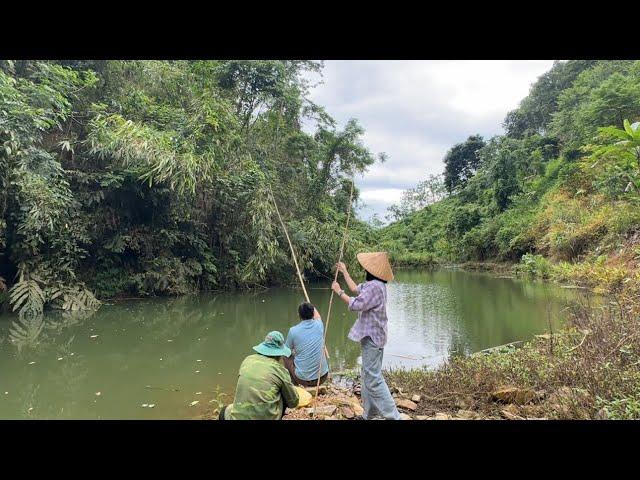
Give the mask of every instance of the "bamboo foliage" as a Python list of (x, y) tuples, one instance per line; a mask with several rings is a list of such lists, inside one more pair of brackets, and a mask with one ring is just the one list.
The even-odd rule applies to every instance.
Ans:
[[(38, 315), (49, 306), (68, 312), (90, 311), (99, 305), (98, 297), (108, 298), (119, 295), (181, 295), (214, 288), (252, 287), (288, 283), (294, 270), (268, 191), (272, 188), (296, 248), (305, 259), (303, 276), (321, 268), (326, 275), (332, 266), (321, 258), (337, 249), (333, 211), (343, 211), (346, 200), (342, 180), (364, 170), (376, 159), (362, 144), (363, 129), (353, 120), (341, 131), (322, 108), (309, 102), (307, 72), (320, 72), (321, 63), (302, 61), (72, 61), (24, 62), (0, 62), (0, 273), (12, 289), (7, 297), (17, 313)], [(30, 275), (14, 284), (7, 276), (18, 270)], [(315, 122), (315, 135), (302, 130), (308, 119)], [(318, 230), (316, 222), (328, 224)]]

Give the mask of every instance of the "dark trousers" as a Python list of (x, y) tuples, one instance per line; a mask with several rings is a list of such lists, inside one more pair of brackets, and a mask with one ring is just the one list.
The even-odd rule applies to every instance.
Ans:
[[(295, 368), (294, 359), (293, 355), (289, 357), (283, 357), (283, 362), (290, 374), (293, 384), (298, 386), (311, 387), (315, 387), (317, 384), (317, 379), (309, 381), (303, 380), (298, 378), (295, 374)], [(328, 372), (320, 378), (320, 384), (322, 384), (326, 381), (328, 377)]]

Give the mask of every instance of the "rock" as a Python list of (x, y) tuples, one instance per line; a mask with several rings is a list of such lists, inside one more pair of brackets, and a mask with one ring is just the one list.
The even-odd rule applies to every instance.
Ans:
[(309, 415), (315, 414), (316, 415), (322, 415), (331, 416), (336, 412), (337, 408), (337, 406), (333, 405), (324, 405), (326, 406), (321, 406), (315, 407), (315, 412), (313, 407), (304, 409), (306, 410), (304, 411)]
[(400, 413), (400, 420), (412, 420), (412, 419), (409, 415), (404, 413)]
[(444, 413), (436, 413), (436, 415), (432, 418), (435, 420), (450, 420), (453, 418), (449, 415)]
[(419, 403), (421, 400), (421, 396), (417, 394), (415, 394), (411, 397), (411, 401), (417, 403)]
[(412, 401), (407, 399), (401, 398), (400, 399), (396, 399), (396, 405), (401, 408), (406, 409), (413, 411), (417, 410), (417, 405)]
[(358, 403), (357, 402), (353, 402), (351, 405), (351, 407), (353, 410), (355, 415), (358, 416), (362, 416), (364, 412), (364, 410), (362, 406)]
[(344, 406), (341, 408), (341, 412), (344, 417), (348, 419), (353, 419), (355, 416), (355, 414), (351, 408)]
[(519, 411), (517, 407), (515, 405), (511, 404), (501, 410), (501, 414), (506, 418), (510, 420), (524, 420), (524, 418), (523, 417), (519, 415)]
[(491, 400), (504, 403), (512, 403), (522, 405), (529, 403), (538, 397), (538, 396), (534, 390), (526, 388), (510, 387), (503, 387), (491, 393)]
[(429, 416), (425, 415), (419, 415), (414, 418), (417, 420), (432, 420), (433, 418)]

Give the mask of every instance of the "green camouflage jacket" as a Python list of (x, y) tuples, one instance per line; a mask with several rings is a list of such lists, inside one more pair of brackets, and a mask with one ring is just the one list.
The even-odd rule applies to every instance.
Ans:
[(283, 411), (283, 400), (288, 408), (295, 408), (298, 404), (299, 398), (287, 370), (278, 360), (258, 354), (253, 354), (244, 359), (240, 367), (238, 381), (234, 401), (225, 411), (225, 420), (277, 420), (281, 418)]

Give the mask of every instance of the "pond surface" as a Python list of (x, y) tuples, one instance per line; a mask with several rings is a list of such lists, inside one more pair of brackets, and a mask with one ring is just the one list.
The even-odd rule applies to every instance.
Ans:
[[(269, 330), (279, 330), (285, 334), (297, 321), (297, 305), (303, 298), (300, 290), (281, 288), (255, 293), (206, 294), (175, 299), (130, 300), (104, 306), (94, 315), (61, 317), (58, 313), (23, 325), (10, 315), (0, 316), (0, 419), (31, 418), (94, 419), (131, 419), (190, 418), (216, 397), (216, 390), (233, 395), (239, 364)], [(564, 307), (579, 294), (556, 286), (457, 270), (399, 271), (388, 287), (389, 338), (384, 357), (384, 367), (436, 367), (453, 355), (468, 354), (490, 347), (525, 339), (548, 330), (549, 321), (555, 329), (562, 321)], [(327, 338), (331, 369), (335, 371), (357, 366), (359, 361), (359, 345), (346, 338), (356, 316), (336, 297)], [(309, 293), (321, 313), (326, 313), (330, 292), (325, 285), (311, 285)]]

